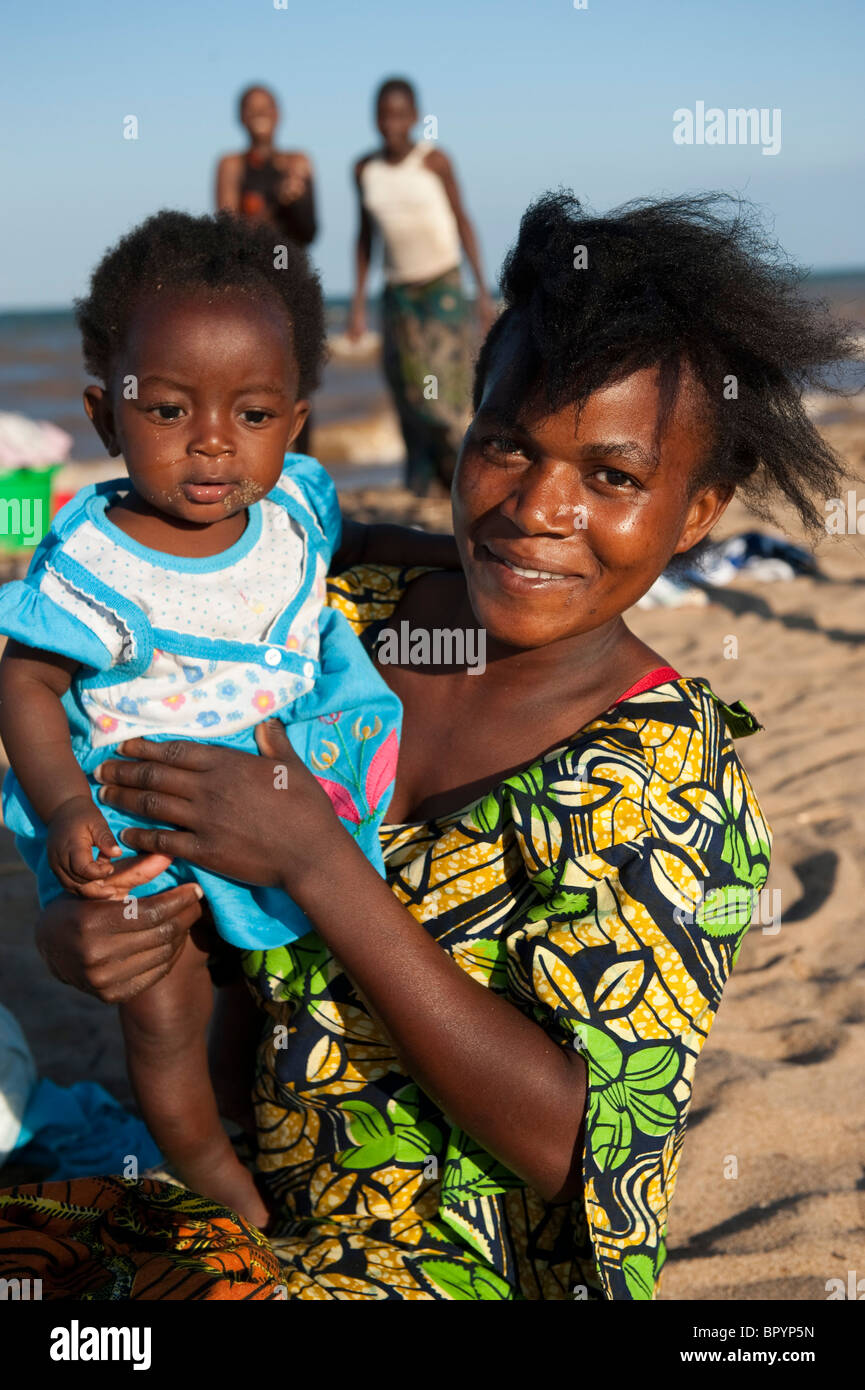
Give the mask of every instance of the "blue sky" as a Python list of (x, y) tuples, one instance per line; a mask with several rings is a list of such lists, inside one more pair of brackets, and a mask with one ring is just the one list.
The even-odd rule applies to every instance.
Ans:
[[(600, 211), (635, 196), (713, 187), (743, 193), (764, 207), (778, 237), (792, 255), (820, 270), (865, 264), (864, 87), (861, 78), (865, 10), (857, 0), (588, 0), (588, 9), (574, 10), (573, 0), (303, 0), (276, 9), (272, 0), (89, 0), (76, 4), (47, 0), (7, 11), (0, 115), (3, 218), (0, 233), (0, 307), (63, 305), (85, 289), (88, 272), (107, 244), (160, 205), (210, 211), (215, 157), (242, 144), (234, 110), (238, 91), (252, 80), (273, 86), (283, 103), (280, 143), (309, 150), (318, 169), (322, 233), (313, 250), (330, 294), (348, 290), (355, 218), (349, 163), (373, 142), (369, 97), (381, 77), (402, 72), (417, 81), (423, 113), (437, 116), (440, 144), (454, 159), (492, 279), (528, 201), (546, 188), (567, 185)], [(673, 111), (699, 102), (718, 107), (781, 108), (782, 146), (778, 156), (764, 156), (759, 146), (678, 146), (672, 141)], [(122, 139), (122, 121), (132, 113), (139, 119), (139, 140)]]

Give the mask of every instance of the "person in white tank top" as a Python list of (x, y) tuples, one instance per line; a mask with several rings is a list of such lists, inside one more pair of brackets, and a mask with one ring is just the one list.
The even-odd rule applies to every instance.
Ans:
[(419, 118), (414, 89), (405, 79), (390, 79), (382, 84), (376, 96), (376, 121), (383, 140), (383, 148), (360, 159), (354, 167), (361, 215), (356, 247), (356, 280), (348, 331), (354, 341), (366, 333), (366, 286), (375, 241), (382, 242), (385, 289), (383, 303), (383, 365), (399, 417), (406, 447), (408, 487), (422, 495), (438, 484), (449, 487), (470, 405), (470, 349), (468, 305), (462, 290), (461, 258), (464, 251), (478, 286), (476, 304), (480, 330), (485, 334), (495, 316), (495, 306), (485, 284), (475, 233), (463, 206), (450, 159), (430, 141), (413, 142), (412, 131)]

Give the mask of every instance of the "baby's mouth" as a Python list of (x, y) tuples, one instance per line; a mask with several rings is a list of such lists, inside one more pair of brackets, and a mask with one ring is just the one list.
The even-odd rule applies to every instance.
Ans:
[(181, 491), (189, 502), (206, 505), (221, 502), (231, 494), (239, 485), (235, 482), (216, 482), (200, 483), (186, 482), (181, 485)]

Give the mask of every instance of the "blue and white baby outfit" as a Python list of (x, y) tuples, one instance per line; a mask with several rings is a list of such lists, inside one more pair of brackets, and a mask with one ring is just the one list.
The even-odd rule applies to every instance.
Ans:
[[(230, 549), (207, 558), (177, 557), (141, 546), (107, 519), (106, 511), (130, 486), (126, 479), (86, 487), (61, 510), (34, 555), (26, 579), (0, 588), (0, 631), (28, 646), (62, 654), (81, 664), (62, 703), (70, 722), (73, 752), (97, 795), (92, 773), (128, 737), (210, 741), (257, 754), (254, 727), (270, 717), (279, 717), (296, 752), (325, 787), (340, 818), (381, 873), (385, 872), (377, 833), (393, 789), (401, 714), (400, 702), (382, 680), (343, 615), (324, 606), (326, 574), (342, 530), (335, 486), (319, 462), (304, 455), (288, 454), (277, 486), (249, 510), (246, 531)], [(311, 929), (310, 921), (282, 891), (240, 884), (177, 860), (159, 877), (131, 893), (145, 897), (194, 878), (204, 890), (221, 937), (244, 949), (268, 949), (299, 937)], [(3, 787), (4, 816), (26, 861), (36, 873), (42, 905), (63, 891), (47, 864), (44, 825), (35, 814), (12, 771)], [(116, 838), (125, 826), (148, 824), (105, 804), (98, 804)]]

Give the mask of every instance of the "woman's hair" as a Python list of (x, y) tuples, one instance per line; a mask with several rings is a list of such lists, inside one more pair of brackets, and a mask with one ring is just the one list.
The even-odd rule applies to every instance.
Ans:
[(257, 83), (253, 83), (245, 88), (241, 93), (238, 99), (237, 110), (239, 119), (242, 119), (243, 108), (246, 101), (252, 94), (259, 91), (265, 94), (273, 101), (274, 105), (278, 110), (278, 102), (276, 96), (270, 88), (263, 84)]
[(417, 108), (417, 98), (415, 88), (409, 80), (401, 77), (392, 77), (382, 82), (376, 92), (374, 102), (376, 110), (385, 97), (393, 93), (406, 96), (411, 103), (413, 107)]
[(801, 396), (805, 387), (838, 390), (832, 375), (840, 363), (861, 357), (852, 328), (832, 319), (824, 303), (804, 297), (798, 288), (807, 273), (791, 265), (760, 227), (753, 207), (716, 193), (658, 201), (637, 200), (601, 217), (586, 213), (572, 192), (562, 191), (541, 196), (524, 214), (516, 243), (506, 257), (500, 282), (506, 308), (491, 330), (478, 356), (473, 403), (479, 405), (485, 376), (504, 326), (519, 314), (527, 349), (519, 370), (524, 390), (552, 413), (571, 403), (579, 408), (601, 385), (644, 366), (660, 366), (660, 431), (675, 402), (682, 367), (688, 363), (704, 389), (711, 418), (710, 447), (692, 482), (693, 490), (711, 483), (741, 487), (753, 510), (771, 520), (767, 497), (780, 493), (793, 505), (809, 531), (823, 529), (824, 513), (812, 499), (837, 495), (845, 470), (806, 414)]
[(299, 374), (298, 393), (304, 397), (317, 387), (325, 354), (325, 315), (319, 278), (301, 247), (280, 241), (278, 259), (274, 239), (279, 235), (268, 225), (245, 221), (228, 212), (199, 216), (163, 209), (132, 230), (104, 255), (92, 274), (89, 294), (75, 303), (86, 369), (107, 386), (114, 361), (123, 342), (133, 312), (141, 300), (158, 291), (235, 290), (280, 301), (291, 324), (293, 348)]

